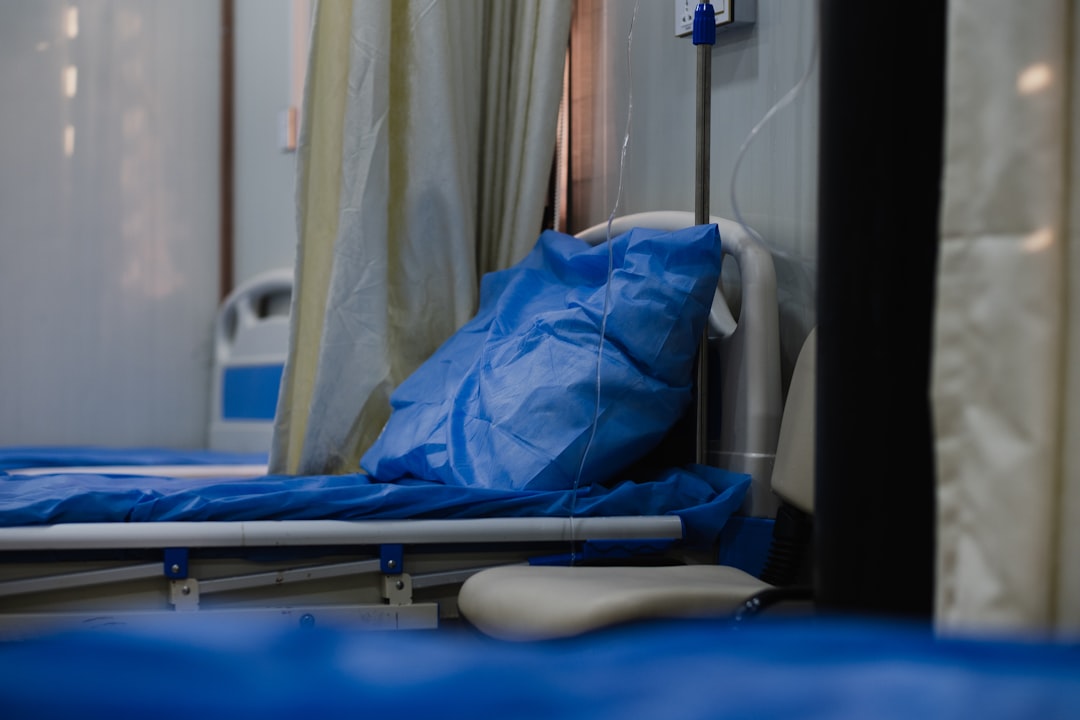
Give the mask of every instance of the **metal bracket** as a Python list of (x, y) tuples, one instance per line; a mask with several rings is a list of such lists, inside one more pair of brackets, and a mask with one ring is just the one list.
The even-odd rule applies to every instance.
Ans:
[(403, 573), (403, 544), (384, 544), (380, 546), (380, 560), (382, 573), (389, 575), (395, 575)]
[(199, 607), (200, 596), (198, 580), (193, 578), (178, 580), (174, 580), (170, 582), (170, 595), (169, 599), (175, 610), (179, 612), (197, 611)]
[(382, 595), (387, 600), (389, 605), (400, 606), (412, 604), (412, 579), (407, 573), (403, 573), (396, 575), (384, 575), (382, 579)]
[(163, 564), (165, 577), (172, 580), (186, 579), (188, 576), (188, 550), (185, 548), (164, 548)]

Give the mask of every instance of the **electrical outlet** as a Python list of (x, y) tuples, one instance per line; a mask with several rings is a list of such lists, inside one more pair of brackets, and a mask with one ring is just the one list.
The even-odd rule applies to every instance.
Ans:
[[(757, 0), (713, 0), (712, 4), (714, 9), (715, 21), (718, 30), (730, 28), (742, 27), (752, 24), (756, 21), (756, 12)], [(674, 0), (675, 20), (675, 33), (679, 38), (692, 35), (694, 14), (698, 3), (691, 0)]]
[[(678, 38), (692, 34), (694, 14), (698, 3), (692, 0), (674, 0), (675, 18), (675, 33)], [(712, 3), (714, 10), (717, 26), (723, 25), (731, 21), (731, 10), (729, 0), (718, 0)]]

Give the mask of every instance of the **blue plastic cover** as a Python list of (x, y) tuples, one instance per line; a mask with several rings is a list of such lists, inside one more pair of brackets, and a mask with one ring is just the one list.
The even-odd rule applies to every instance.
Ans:
[[(392, 414), (376, 444), (362, 457), (361, 466), (380, 480), (388, 482), (410, 477), (475, 488), (562, 490), (572, 487), (590, 433), (597, 401), (597, 357), (608, 273), (608, 244), (593, 246), (570, 236), (549, 231), (542, 234), (534, 250), (515, 267), (483, 277), (479, 312), (400, 386), (391, 397)], [(610, 479), (655, 446), (690, 404), (693, 364), (720, 271), (721, 247), (716, 225), (704, 225), (673, 232), (635, 229), (611, 240), (613, 270), (600, 376), (601, 395), (596, 434), (582, 474), (582, 484)]]
[(692, 28), (692, 43), (695, 45), (715, 45), (716, 39), (715, 12), (711, 3), (698, 3), (695, 11)]
[(221, 416), (223, 420), (248, 421), (272, 421), (275, 416), (278, 396), (284, 367), (281, 363), (265, 365), (248, 365), (228, 367), (223, 371), (222, 380)]
[(623, 482), (612, 487), (596, 485), (580, 490), (576, 504), (572, 503), (573, 491), (528, 491), (450, 486), (413, 480), (395, 484), (376, 483), (364, 475), (294, 477), (270, 476), (249, 480), (191, 479), (73, 474), (26, 476), (0, 474), (0, 526), (23, 526), (61, 523), (331, 519), (402, 519), (511, 517), (568, 517), (573, 509), (576, 516), (677, 515), (683, 520), (685, 538), (694, 545), (709, 546), (715, 542), (728, 517), (740, 508), (749, 485), (749, 476), (695, 465), (687, 470), (672, 470), (648, 483)]
[(111, 466), (184, 465), (215, 465), (238, 464), (246, 465), (267, 464), (267, 453), (240, 453), (202, 450), (176, 450), (161, 448), (108, 448), (80, 446), (15, 446), (0, 448), (0, 470), (28, 468)]
[(316, 608), (311, 629), (291, 628), (254, 624), (237, 613), (214, 619), (203, 613), (174, 613), (167, 627), (145, 629), (113, 628), (0, 644), (0, 695), (5, 719), (145, 717), (166, 720), (257, 718), (513, 718), (790, 720), (796, 718), (855, 720), (1080, 718), (1080, 653), (1077, 646), (1041, 642), (963, 641), (934, 638), (928, 629), (911, 626), (817, 620), (738, 626), (716, 621), (648, 624), (546, 643), (504, 643), (464, 632), (382, 633), (331, 630)]

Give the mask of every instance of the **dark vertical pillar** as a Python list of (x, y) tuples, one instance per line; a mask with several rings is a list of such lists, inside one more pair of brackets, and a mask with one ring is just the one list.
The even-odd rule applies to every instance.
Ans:
[(219, 232), (219, 293), (222, 300), (234, 287), (233, 271), (234, 265), (233, 202), (234, 165), (233, 160), (234, 106), (234, 27), (235, 15), (234, 0), (221, 0), (220, 99), (220, 146), (219, 165), (220, 169)]
[(817, 431), (815, 520), (816, 592), (821, 611), (930, 617), (932, 610), (934, 558), (934, 477), (929, 381), (944, 119), (946, 1), (931, 0), (900, 16), (892, 4), (859, 0), (821, 0), (821, 14)]

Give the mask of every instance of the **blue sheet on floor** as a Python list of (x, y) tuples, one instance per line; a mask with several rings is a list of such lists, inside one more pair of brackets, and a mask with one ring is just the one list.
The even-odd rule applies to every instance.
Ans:
[(287, 629), (254, 625), (232, 617), (226, 621), (188, 617), (167, 628), (98, 630), (0, 645), (0, 695), (5, 719), (153, 717), (159, 720), (255, 717), (265, 720), (302, 717), (515, 718), (647, 718), (788, 720), (795, 717), (851, 720), (1080, 718), (1080, 649), (1076, 646), (1029, 642), (937, 640), (924, 628), (858, 622), (806, 621), (737, 626), (720, 622), (665, 623), (620, 629), (564, 641), (528, 644), (501, 643), (461, 632), (399, 633)]
[(10, 527), (61, 523), (334, 519), (420, 519), (429, 518), (538, 517), (595, 516), (678, 515), (683, 521), (686, 540), (705, 547), (715, 541), (728, 517), (742, 506), (750, 477), (700, 465), (683, 470), (672, 470), (646, 483), (625, 481), (610, 487), (595, 485), (580, 490), (575, 504), (572, 491), (524, 491), (458, 487), (420, 481), (378, 483), (363, 475), (290, 477), (270, 476), (248, 480), (235, 480), (65, 474), (30, 476), (0, 474), (0, 526)]

